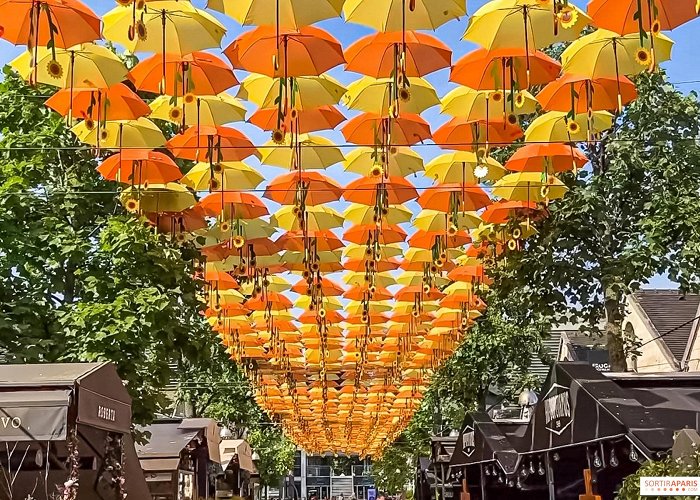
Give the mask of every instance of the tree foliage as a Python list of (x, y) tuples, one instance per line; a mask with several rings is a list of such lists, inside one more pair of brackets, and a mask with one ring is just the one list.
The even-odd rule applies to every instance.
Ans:
[[(700, 452), (697, 452), (687, 457), (676, 459), (670, 456), (658, 461), (651, 460), (644, 463), (634, 474), (627, 476), (624, 480), (617, 493), (616, 500), (637, 500), (641, 498), (640, 491), (640, 479), (643, 477), (697, 477), (700, 473)], [(673, 496), (680, 500), (694, 500), (698, 496)], [(663, 500), (669, 496), (644, 496), (652, 500)]]

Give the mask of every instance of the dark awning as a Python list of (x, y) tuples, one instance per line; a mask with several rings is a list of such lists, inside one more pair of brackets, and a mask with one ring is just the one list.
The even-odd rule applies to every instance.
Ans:
[[(60, 364), (0, 365), (0, 405), (0, 409), (12, 403), (15, 408), (45, 406), (52, 409), (62, 405), (77, 407), (70, 413), (75, 415), (76, 422), (99, 429), (116, 432), (124, 434), (130, 432), (131, 420), (131, 400), (112, 363), (68, 363)], [(36, 435), (49, 436), (54, 434), (53, 429), (39, 429), (35, 420), (32, 433)], [(0, 441), (15, 440), (15, 436), (0, 433)], [(65, 402), (60, 395), (67, 393), (72, 394), (69, 402)], [(27, 399), (27, 405), (22, 406), (21, 398)], [(52, 439), (65, 439), (65, 433), (61, 436)], [(43, 397), (50, 398), (45, 402), (40, 401)], [(56, 423), (49, 419), (47, 423)], [(36, 393), (31, 397), (28, 393)], [(18, 392), (24, 395), (17, 396)]]
[(248, 442), (244, 440), (223, 440), (220, 444), (220, 450), (221, 464), (223, 469), (227, 469), (229, 465), (234, 458), (237, 458), (239, 467), (252, 473), (257, 472), (257, 468), (256, 468), (252, 458), (252, 450)]
[(67, 430), (68, 408), (71, 403), (71, 390), (41, 390), (39, 391), (22, 391), (0, 392), (0, 441), (41, 441), (62, 440), (66, 438)]

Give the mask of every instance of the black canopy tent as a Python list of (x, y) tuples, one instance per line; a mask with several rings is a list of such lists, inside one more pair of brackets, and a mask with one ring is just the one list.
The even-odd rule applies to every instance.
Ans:
[(431, 453), (429, 470), (432, 470), (433, 488), (433, 498), (448, 499), (459, 495), (459, 491), (461, 484), (456, 476), (451, 474), (450, 465), (450, 461), (458, 441), (457, 436), (440, 436), (431, 438)]
[(451, 464), (452, 469), (462, 469), (466, 475), (472, 499), (503, 498), (554, 499), (560, 500), (575, 499), (585, 492), (583, 469), (591, 469), (596, 493), (610, 499), (623, 478), (638, 468), (640, 459), (663, 457), (672, 446), (674, 433), (685, 428), (697, 429), (700, 425), (700, 374), (681, 373), (645, 375), (635, 374), (602, 374), (585, 363), (559, 363), (553, 367), (528, 424), (518, 424), (511, 421), (494, 421), (486, 414), (471, 414), (465, 421)]
[(0, 442), (7, 444), (0, 454), (0, 468), (13, 474), (3, 474), (0, 480), (0, 497), (26, 498), (31, 493), (35, 499), (47, 499), (66, 486), (76, 489), (78, 500), (113, 498), (123, 478), (123, 489), (136, 498), (146, 490), (145, 480), (135, 456), (134, 445), (130, 435), (131, 419), (131, 400), (112, 363), (72, 364), (0, 365)]

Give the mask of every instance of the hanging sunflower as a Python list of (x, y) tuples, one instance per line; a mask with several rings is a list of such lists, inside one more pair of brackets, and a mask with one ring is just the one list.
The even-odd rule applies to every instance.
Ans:
[(91, 118), (86, 118), (84, 123), (87, 130), (91, 131), (94, 130), (95, 127), (95, 123), (93, 119)]
[(567, 29), (573, 28), (576, 24), (578, 20), (578, 13), (575, 9), (570, 6), (565, 6), (557, 13), (557, 18), (559, 23), (562, 28)]
[(497, 103), (502, 101), (503, 99), (503, 93), (499, 91), (498, 91), (491, 93), (490, 96), (489, 96), (492, 101)]
[(131, 4), (133, 0), (116, 0), (117, 4), (125, 7), (131, 5)]
[(522, 92), (518, 92), (515, 96), (514, 103), (516, 108), (520, 109), (523, 108), (526, 102), (525, 96)]
[(100, 140), (104, 141), (108, 139), (109, 138), (109, 134), (108, 130), (103, 128), (100, 132), (99, 136)]
[(147, 38), (147, 29), (145, 24), (143, 21), (139, 20), (136, 24), (136, 33), (140, 41), (145, 41)]
[(231, 226), (229, 222), (227, 221), (223, 221), (220, 225), (220, 230), (225, 233), (229, 232), (231, 230)]
[(275, 129), (272, 133), (271, 138), (274, 143), (279, 145), (283, 145), (285, 141), (285, 135), (283, 131), (279, 129)]
[(178, 245), (182, 245), (186, 243), (188, 239), (187, 234), (185, 233), (180, 232), (175, 235), (175, 241)]
[(242, 236), (238, 235), (233, 238), (233, 246), (237, 249), (242, 249), (245, 244), (245, 240)]
[(370, 173), (370, 177), (374, 178), (378, 178), (382, 176), (384, 172), (383, 171), (383, 167), (380, 165), (376, 165), (376, 164), (371, 168)]
[(47, 71), (50, 76), (55, 79), (61, 78), (63, 74), (63, 70), (62, 66), (59, 62), (55, 60), (50, 60), (47, 65)]
[(411, 93), (409, 88), (405, 87), (403, 87), (399, 90), (398, 94), (399, 98), (402, 102), (406, 102), (410, 101), (411, 97)]
[(458, 232), (458, 228), (456, 225), (452, 224), (448, 227), (447, 234), (450, 236), (455, 236)]
[(659, 20), (655, 19), (652, 24), (651, 27), (651, 31), (652, 35), (657, 36), (661, 33), (661, 24)]
[(572, 120), (567, 122), (566, 127), (567, 125), (567, 130), (569, 134), (574, 135), (579, 133), (581, 129), (580, 125), (576, 122), (576, 121)]
[(651, 52), (644, 47), (639, 47), (635, 53), (635, 61), (642, 66), (648, 67), (652, 61)]
[(137, 212), (139, 209), (139, 201), (133, 198), (129, 198), (124, 204), (125, 208), (128, 212), (133, 213)]
[(168, 116), (171, 121), (178, 122), (181, 120), (182, 116), (182, 109), (176, 106), (171, 108), (168, 114)]
[(192, 93), (186, 93), (183, 98), (184, 102), (187, 104), (191, 104), (195, 102), (196, 96)]
[(220, 189), (221, 185), (221, 184), (218, 179), (212, 178), (210, 181), (210, 190), (213, 191)]
[(507, 117), (507, 122), (511, 125), (517, 125), (518, 123), (518, 118), (516, 114), (510, 113)]

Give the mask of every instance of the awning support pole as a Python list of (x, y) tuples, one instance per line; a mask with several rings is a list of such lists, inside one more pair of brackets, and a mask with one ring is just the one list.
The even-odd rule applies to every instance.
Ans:
[(555, 491), (554, 476), (554, 472), (552, 464), (551, 453), (546, 451), (545, 455), (545, 459), (546, 477), (549, 495), (549, 500), (556, 500)]

